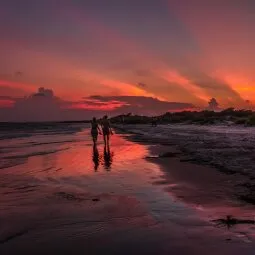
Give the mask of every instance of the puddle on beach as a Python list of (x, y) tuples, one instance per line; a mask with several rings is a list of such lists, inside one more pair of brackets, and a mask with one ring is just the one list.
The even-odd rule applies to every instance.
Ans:
[[(202, 238), (206, 235), (211, 237), (210, 245), (214, 245), (212, 241), (223, 242), (236, 239), (242, 243), (253, 243), (252, 228), (242, 226), (236, 230), (219, 229), (210, 222), (217, 214), (217, 208), (209, 210), (202, 205), (192, 206), (174, 197), (174, 193), (165, 192), (167, 187), (177, 185), (164, 182), (162, 169), (156, 164), (145, 159), (150, 153), (148, 146), (127, 140), (124, 135), (115, 134), (112, 138), (109, 152), (105, 150), (100, 136), (97, 148), (93, 148), (89, 134), (89, 129), (74, 134), (47, 136), (47, 142), (39, 142), (45, 140), (43, 136), (37, 137), (22, 138), (22, 142), (17, 140), (16, 149), (13, 139), (8, 146), (13, 149), (0, 155), (8, 160), (9, 165), (13, 162), (13, 167), (1, 169), (0, 178), (1, 190), (1, 222), (5, 222), (4, 229), (0, 236), (0, 241), (4, 243), (11, 240), (10, 236), (21, 231), (20, 229), (32, 229), (36, 232), (37, 238), (47, 230), (54, 236), (59, 234), (58, 229), (66, 239), (69, 235), (81, 237), (86, 232), (100, 236), (105, 231), (109, 233), (109, 228), (115, 234), (124, 229), (140, 235), (149, 230), (151, 235), (147, 240), (157, 240), (156, 236), (165, 236), (158, 241), (158, 244), (167, 246), (166, 236), (173, 238), (176, 245), (181, 247), (181, 238)], [(229, 211), (242, 213), (241, 208), (226, 208)], [(24, 160), (18, 164), (14, 163), (20, 158)], [(187, 241), (187, 247), (194, 245)], [(100, 233), (95, 228), (100, 228)]]

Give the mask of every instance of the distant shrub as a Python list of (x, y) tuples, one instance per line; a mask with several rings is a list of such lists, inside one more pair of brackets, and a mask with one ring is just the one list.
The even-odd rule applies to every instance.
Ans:
[(209, 111), (208, 110), (200, 112), (204, 115), (203, 116), (207, 118), (215, 116), (217, 114), (213, 111)]
[(205, 125), (216, 124), (231, 122), (239, 125), (244, 124), (255, 126), (255, 112), (248, 110), (235, 110), (234, 108), (230, 108), (220, 112), (208, 111), (209, 110), (203, 111), (190, 111), (176, 112), (172, 113), (168, 112), (160, 116), (154, 116), (154, 117), (134, 115), (129, 114), (116, 116), (110, 120), (114, 123), (137, 124), (147, 124), (151, 123), (156, 118), (158, 124), (177, 123), (184, 123)]
[(243, 125), (247, 123), (247, 118), (240, 118), (235, 120), (235, 124), (239, 125)]
[(235, 111), (235, 116), (238, 117), (248, 117), (252, 115), (252, 111), (250, 110), (237, 110), (239, 111)]
[(228, 108), (220, 112), (220, 115), (234, 115), (235, 113), (235, 109), (233, 108)]
[(254, 126), (255, 126), (255, 114), (254, 114), (250, 116), (247, 121), (247, 125)]

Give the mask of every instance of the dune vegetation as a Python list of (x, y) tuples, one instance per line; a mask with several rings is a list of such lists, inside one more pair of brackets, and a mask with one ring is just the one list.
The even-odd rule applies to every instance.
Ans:
[(162, 115), (156, 116), (148, 116), (134, 115), (130, 113), (116, 116), (110, 120), (114, 123), (137, 124), (168, 124), (172, 123), (195, 124), (203, 125), (218, 124), (222, 124), (233, 125), (231, 124), (250, 126), (255, 126), (255, 112), (250, 110), (237, 110), (233, 108), (229, 108), (221, 111), (212, 111), (208, 110), (200, 111), (192, 111), (172, 112), (174, 113), (168, 112)]

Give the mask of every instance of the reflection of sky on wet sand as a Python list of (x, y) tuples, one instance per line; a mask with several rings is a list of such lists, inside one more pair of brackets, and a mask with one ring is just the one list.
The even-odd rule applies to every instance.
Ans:
[[(94, 165), (95, 163), (93, 159), (94, 156), (93, 149), (88, 132), (82, 132), (76, 135), (80, 142), (76, 142), (57, 146), (58, 150), (64, 150), (60, 152), (42, 156), (43, 157), (36, 157), (29, 159), (26, 168), (40, 168), (44, 169), (46, 164), (53, 169), (53, 174), (57, 176), (69, 176), (90, 175), (94, 175)], [(98, 160), (99, 165), (97, 170), (100, 171), (105, 169), (106, 165), (110, 164), (105, 161), (112, 161), (110, 166), (107, 168), (111, 168), (113, 171), (117, 169), (120, 171), (124, 169), (129, 160), (134, 160), (138, 159), (143, 158), (146, 153), (146, 148), (143, 146), (138, 144), (134, 144), (125, 140), (119, 136), (113, 136), (111, 141), (110, 152), (104, 153), (104, 146), (101, 137), (97, 146)], [(61, 171), (54, 173), (54, 169), (60, 169), (61, 167)], [(68, 146), (67, 150), (64, 149)], [(109, 156), (112, 159), (108, 159)]]
[[(49, 167), (56, 168), (65, 168), (63, 172), (67, 173), (67, 168), (73, 168), (70, 175), (79, 174), (90, 174), (90, 170), (92, 169), (92, 161), (93, 147), (90, 140), (89, 132), (85, 131), (76, 134), (69, 137), (66, 135), (54, 137), (55, 136), (40, 136), (29, 138), (16, 140), (8, 140), (7, 143), (3, 142), (10, 151), (5, 157), (14, 159), (17, 158), (25, 158), (30, 155), (35, 157), (28, 157), (28, 162), (24, 165), (19, 167), (19, 172), (22, 169), (36, 169), (41, 168), (42, 170)], [(116, 159), (116, 164), (119, 166), (127, 161), (131, 159), (140, 158), (146, 153), (146, 149), (142, 145), (134, 144), (125, 140), (119, 136), (113, 136), (109, 154), (112, 158), (117, 147), (118, 152)], [(102, 156), (104, 156), (104, 149), (101, 137), (97, 146), (97, 150), (99, 154), (100, 161), (102, 161)], [(52, 153), (56, 151), (58, 153)], [(80, 172), (79, 169), (83, 169)], [(62, 170), (61, 174), (63, 174)]]
[[(91, 183), (101, 183), (96, 189), (102, 189), (104, 185), (113, 186), (120, 186), (123, 182), (127, 186), (132, 186), (131, 183), (141, 185), (150, 179), (149, 175), (160, 171), (156, 165), (145, 161), (144, 158), (147, 152), (147, 148), (145, 146), (128, 141), (121, 136), (117, 135), (112, 135), (110, 146), (110, 151), (105, 152), (102, 138), (100, 135), (96, 151), (96, 156), (92, 143), (88, 129), (72, 135), (42, 136), (20, 139), (16, 140), (16, 147), (22, 147), (11, 151), (5, 155), (6, 157), (19, 158), (24, 158), (24, 164), (7, 168), (5, 171), (14, 175), (30, 176), (46, 183), (50, 182), (63, 182), (68, 184), (68, 180), (74, 180), (78, 183), (85, 183), (87, 179)], [(14, 147), (14, 141), (10, 139), (9, 146)], [(36, 146), (25, 146), (25, 144), (36, 144)], [(25, 155), (33, 155), (35, 156), (27, 157)], [(95, 164), (98, 166), (95, 172)], [(46, 152), (48, 154), (41, 155)]]

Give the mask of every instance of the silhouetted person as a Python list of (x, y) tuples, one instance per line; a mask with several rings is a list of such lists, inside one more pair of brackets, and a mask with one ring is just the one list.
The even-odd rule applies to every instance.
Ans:
[(103, 134), (105, 147), (109, 147), (109, 141), (110, 135), (114, 134), (113, 133), (110, 125), (110, 122), (107, 115), (105, 115), (102, 120), (101, 123)]
[(97, 119), (94, 117), (91, 123), (91, 134), (93, 141), (94, 144), (98, 143), (97, 142), (98, 137), (98, 133), (101, 133), (101, 131), (98, 124)]
[(99, 154), (98, 150), (97, 145), (95, 142), (93, 145), (93, 156), (92, 156), (94, 164), (94, 170), (97, 171), (99, 166), (99, 160), (100, 162), (99, 158)]
[(157, 119), (155, 118), (153, 118), (152, 123), (151, 121), (152, 126), (156, 127), (157, 125)]
[(109, 171), (112, 163), (112, 158), (113, 154), (111, 153), (109, 144), (105, 146), (104, 149), (104, 165), (105, 169)]

